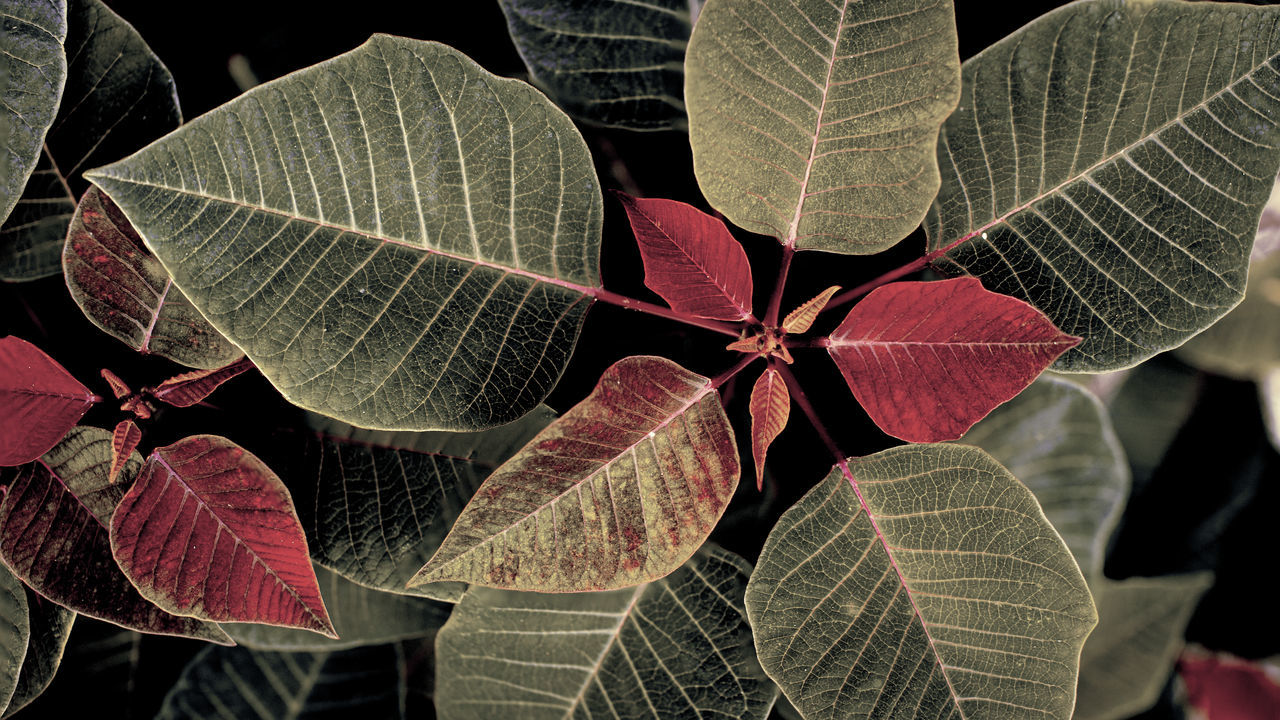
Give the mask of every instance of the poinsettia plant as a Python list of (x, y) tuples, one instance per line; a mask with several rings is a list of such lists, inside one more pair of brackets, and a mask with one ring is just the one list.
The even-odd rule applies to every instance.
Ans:
[[(295, 713), (340, 699), (354, 711), (398, 717), (421, 701), (442, 717), (864, 717), (1119, 717), (1150, 705), (1171, 672), (1182, 627), (1210, 580), (1204, 573), (1113, 581), (1103, 567), (1129, 483), (1129, 467), (1103, 403), (1080, 384), (1041, 373), (1101, 374), (1133, 367), (1213, 326), (1244, 298), (1251, 254), (1280, 161), (1280, 9), (1177, 1), (1082, 0), (1051, 11), (962, 62), (955, 6), (948, 0), (657, 0), (602, 6), (553, 0), (499, 0), (531, 82), (498, 76), (448, 44), (377, 33), (358, 48), (271, 81), (183, 123), (172, 76), (135, 30), (99, 0), (3, 0), (6, 101), (0, 272), (14, 282), (50, 276), (95, 328), (138, 354), (139, 368), (99, 363), (100, 393), (32, 337), (0, 337), (0, 562), (0, 699), (13, 713), (51, 682), (77, 613), (133, 631), (210, 641), (165, 696), (161, 717)], [(608, 127), (664, 131), (687, 146), (698, 191), (680, 200), (634, 181)], [(630, 310), (609, 315), (614, 341), (662, 323), (697, 352), (619, 351), (592, 340), (596, 304)], [(626, 227), (626, 249), (650, 294), (601, 280), (605, 227)], [(1244, 340), (1249, 378), (1275, 369)], [(1216, 326), (1275, 321), (1266, 306)], [(258, 383), (247, 399), (220, 404), (241, 383)], [(583, 373), (584, 346), (608, 366)], [(811, 439), (773, 449), (784, 433)]]

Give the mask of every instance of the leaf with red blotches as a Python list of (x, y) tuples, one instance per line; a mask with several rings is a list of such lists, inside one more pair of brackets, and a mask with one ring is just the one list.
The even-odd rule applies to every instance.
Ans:
[(643, 259), (646, 285), (665, 300), (674, 310), (703, 318), (738, 322), (751, 317), (752, 281), (750, 266), (743, 247), (732, 236), (722, 221), (682, 202), (665, 199), (642, 199), (615, 192), (626, 210)]
[(553, 422), (485, 480), (430, 561), (410, 581), (409, 586), (452, 579), (492, 587), (550, 592), (574, 592), (625, 587), (663, 577), (681, 565), (700, 547), (724, 511), (737, 486), (740, 468), (733, 434), (713, 382), (661, 357), (628, 357), (607, 368), (591, 395)]
[(179, 407), (189, 407), (202, 401), (215, 391), (220, 385), (253, 367), (253, 363), (247, 358), (242, 358), (226, 366), (209, 370), (199, 370), (172, 377), (153, 388), (144, 388), (151, 396), (168, 404)]
[(112, 459), (107, 482), (114, 484), (128, 459), (136, 449), (141, 439), (141, 432), (137, 425), (131, 420), (122, 420), (115, 427), (112, 439)]
[(840, 286), (831, 286), (818, 295), (798, 307), (786, 316), (780, 329), (789, 334), (800, 334), (808, 331), (819, 314), (834, 295), (840, 290)]
[(191, 367), (217, 368), (244, 354), (214, 329), (187, 300), (159, 261), (147, 250), (137, 232), (110, 198), (98, 188), (92, 186), (81, 199), (67, 234), (62, 261), (67, 285), (72, 297), (89, 319), (102, 330), (142, 353), (154, 353)]
[(856, 305), (829, 339), (829, 351), (860, 404), (885, 433), (910, 442), (934, 442), (954, 440), (993, 409), (1018, 394), (1061, 354), (1081, 341), (1060, 331), (1043, 313), (1021, 300), (985, 290), (976, 278), (964, 277), (936, 282), (900, 282), (877, 288)]
[(113, 372), (106, 368), (101, 368), (100, 373), (101, 377), (107, 382), (111, 389), (113, 396), (117, 399), (121, 399), (133, 393), (131, 388), (120, 378)]
[(199, 434), (153, 451), (111, 519), (110, 539), (115, 560), (144, 597), (171, 612), (221, 622), (253, 622), (306, 629), (336, 638), (318, 587), (304, 535), (288, 490), (275, 474), (255, 456), (223, 437)]
[(752, 446), (757, 478), (757, 490), (762, 489), (765, 458), (769, 446), (783, 430), (788, 420), (790, 405), (789, 393), (781, 374), (771, 366), (763, 372), (754, 385), (750, 396), (749, 407), (752, 420)]
[(143, 598), (120, 570), (112, 556), (108, 528), (113, 510), (143, 462), (135, 452), (126, 461), (120, 485), (107, 482), (112, 450), (112, 433), (95, 427), (77, 427), (39, 460), (16, 468), (0, 468), (0, 484), (10, 488), (0, 507), (0, 560), (36, 592), (73, 611), (143, 632), (185, 636), (230, 644), (229, 638), (217, 627), (193, 618), (172, 615)]
[(33, 344), (14, 336), (0, 337), (0, 405), (5, 409), (0, 415), (0, 466), (14, 466), (34, 461), (56, 444), (100, 398), (78, 381), (60, 365)]
[(1206, 655), (1186, 651), (1179, 660), (1179, 672), (1186, 685), (1189, 703), (1203, 712), (1209, 720), (1260, 720), (1280, 717), (1280, 680), (1274, 675), (1268, 675), (1259, 664), (1223, 654)]

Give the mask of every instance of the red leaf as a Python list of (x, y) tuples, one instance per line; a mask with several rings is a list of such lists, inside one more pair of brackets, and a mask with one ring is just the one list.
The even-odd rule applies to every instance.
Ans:
[(100, 398), (79, 382), (54, 360), (31, 343), (13, 336), (0, 338), (0, 414), (0, 466), (21, 465), (35, 460), (55, 445)]
[(752, 277), (745, 251), (729, 232), (723, 222), (685, 203), (666, 199), (638, 199), (617, 191), (630, 220), (645, 266), (645, 284), (677, 311), (708, 319), (739, 321), (751, 317)]
[(808, 331), (819, 314), (835, 293), (841, 290), (840, 286), (832, 286), (800, 306), (787, 315), (782, 324), (781, 329), (785, 332), (791, 334), (799, 334)]
[(143, 595), (168, 611), (215, 621), (254, 622), (308, 629), (336, 639), (309, 557), (306, 541), (287, 488), (265, 464), (232, 442), (217, 436), (197, 435), (153, 451), (112, 517), (110, 537), (115, 560)]
[(253, 363), (248, 358), (242, 358), (226, 366), (210, 370), (199, 370), (175, 376), (163, 382), (157, 387), (144, 389), (151, 395), (157, 399), (177, 407), (188, 407), (203, 401), (222, 384), (253, 367)]
[(123, 420), (118, 423), (114, 429), (112, 441), (112, 460), (108, 476), (108, 483), (114, 484), (129, 457), (136, 449), (141, 439), (141, 432), (137, 425), (131, 420)]
[(769, 446), (785, 427), (789, 417), (790, 401), (789, 394), (781, 374), (771, 367), (765, 370), (755, 383), (750, 398), (749, 407), (752, 420), (752, 445), (757, 477), (757, 490), (762, 489), (765, 458)]
[(133, 392), (126, 383), (113, 372), (106, 368), (101, 368), (100, 374), (110, 387), (114, 397), (118, 399), (124, 398)]
[(936, 442), (956, 439), (994, 408), (1018, 394), (1057, 357), (1081, 340), (1060, 332), (1043, 313), (1021, 300), (987, 291), (976, 278), (964, 277), (936, 282), (901, 282), (877, 288), (856, 306), (829, 339), (829, 351), (860, 404), (885, 433), (910, 442)]
[(1225, 656), (1200, 656), (1185, 652), (1179, 662), (1179, 671), (1186, 685), (1189, 703), (1203, 711), (1209, 720), (1275, 720), (1280, 717), (1280, 682), (1269, 676), (1255, 663)]

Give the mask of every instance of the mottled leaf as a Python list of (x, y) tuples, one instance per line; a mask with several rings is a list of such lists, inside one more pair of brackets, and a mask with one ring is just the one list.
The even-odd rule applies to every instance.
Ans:
[(13, 335), (0, 338), (0, 403), (5, 409), (0, 415), (0, 466), (20, 465), (35, 460), (55, 445), (100, 398), (91, 392), (54, 360), (34, 345)]
[(7, 718), (28, 705), (46, 690), (60, 666), (64, 650), (76, 617), (75, 613), (58, 605), (25, 587), (26, 599), (30, 620), (30, 637), (25, 656), (12, 697), (0, 718)]
[(62, 266), (71, 296), (90, 320), (107, 333), (142, 353), (153, 353), (192, 367), (213, 368), (224, 366), (243, 354), (210, 326), (179, 290), (158, 260), (152, 256), (118, 207), (98, 188), (89, 188), (75, 209), (62, 251)]
[(1273, 252), (1267, 256), (1254, 261), (1250, 267), (1245, 298), (1238, 306), (1220, 320), (1186, 342), (1177, 352), (1180, 358), (1201, 369), (1245, 380), (1257, 379), (1274, 369), (1280, 368), (1280, 252)]
[(4, 19), (4, 32), (0, 34), (0, 77), (5, 78), (1, 89), (3, 101), (0, 105), (0, 177), (0, 223), (9, 217), (35, 167), (48, 131), (55, 118), (66, 80), (67, 66), (63, 44), (67, 34), (66, 0), (51, 0), (35, 3), (24, 0), (0, 0), (0, 14)]
[(884, 432), (910, 442), (933, 442), (956, 439), (994, 408), (1017, 394), (1060, 354), (1080, 341), (1061, 332), (1038, 310), (1017, 299), (989, 292), (973, 277), (936, 282), (899, 282), (878, 288), (866, 296), (831, 335), (827, 347), (860, 404)]
[(111, 195), (196, 308), (249, 357), (290, 402), (368, 428), (475, 430), (510, 422), (534, 408), (558, 381), (599, 282), (597, 265), (603, 202), (586, 145), (570, 121), (542, 95), (525, 83), (493, 76), (456, 51), (435, 43), (378, 35), (351, 52), (256, 88), (124, 160), (86, 175)]
[(800, 334), (808, 331), (819, 314), (825, 307), (834, 294), (840, 290), (840, 286), (832, 286), (807, 301), (788, 314), (784, 319), (781, 328), (784, 332), (791, 334)]
[(953, 445), (897, 447), (839, 467), (784, 514), (769, 535), (747, 589), (746, 604), (761, 664), (806, 718), (1060, 718), (1071, 718), (1080, 649), (1097, 620), (1085, 582), (1071, 555), (1024, 486), (980, 449)]
[(67, 0), (66, 84), (57, 116), (48, 132), (35, 170), (9, 220), (0, 229), (0, 275), (7, 279), (31, 279), (56, 274), (60, 269), (63, 244), (78, 201), (88, 186), (82, 175), (85, 170), (117, 159), (182, 124), (173, 78), (132, 26), (98, 0)]
[(937, 201), (926, 222), (931, 249), (955, 246), (945, 257), (945, 269), (980, 276), (989, 289), (1021, 297), (1046, 312), (1058, 327), (1085, 340), (1056, 363), (1057, 370), (1091, 372), (1127, 367), (1186, 340), (1230, 310), (1243, 297), (1247, 264), (1259, 216), (1280, 166), (1280, 34), (1276, 28), (1280, 9), (1220, 3), (1091, 1), (1073, 3), (1043, 16), (964, 63), (961, 105), (944, 126), (937, 151), (943, 179)]
[(115, 483), (129, 458), (135, 451), (141, 439), (141, 431), (133, 420), (126, 419), (118, 422), (112, 434), (112, 456), (110, 468), (108, 474), (108, 483)]
[(949, 0), (719, 0), (708, 5), (696, 25), (688, 48), (686, 94), (696, 177), (709, 203), (742, 228), (777, 237), (787, 247), (859, 254), (877, 252), (898, 242), (917, 227), (938, 190), (939, 176), (935, 150), (940, 126), (955, 106), (961, 85), (953, 5)]
[(485, 480), (429, 563), (411, 580), (411, 585), (448, 579), (511, 589), (568, 592), (620, 588), (660, 578), (687, 560), (706, 538), (722, 514), (737, 485), (740, 469), (733, 433), (712, 382), (660, 357), (629, 357), (607, 368), (592, 394), (555, 421)]
[(756, 470), (757, 490), (762, 490), (765, 460), (768, 448), (785, 427), (788, 420), (790, 408), (790, 396), (784, 380), (778, 371), (771, 367), (763, 372), (754, 385), (749, 399), (749, 409), (751, 417), (752, 451)]
[(573, 116), (595, 123), (641, 130), (675, 128), (685, 123), (683, 96), (684, 79), (683, 66), (685, 48), (702, 0), (612, 0), (584, 4), (573, 0), (500, 0), (513, 41), (535, 82)]
[(158, 386), (145, 388), (146, 393), (156, 399), (177, 407), (190, 407), (204, 400), (224, 383), (253, 367), (252, 361), (243, 358), (225, 366), (206, 370), (199, 370), (174, 376), (164, 381)]
[(485, 720), (507, 716), (531, 720), (596, 717), (665, 720), (672, 718), (764, 718), (778, 693), (755, 659), (741, 599), (751, 567), (735, 555), (709, 546), (667, 577), (632, 588), (599, 593), (543, 594), (472, 588), (437, 637), (437, 708), (442, 718), (453, 720)]
[(721, 220), (679, 201), (656, 198), (650, 199), (636, 198), (617, 191), (616, 196), (625, 208), (644, 264), (646, 286), (662, 297), (674, 310), (699, 317), (729, 321), (741, 321), (750, 318), (753, 285), (750, 267), (745, 251)]
[(6, 569), (0, 567), (0, 713), (6, 709), (17, 685), (19, 674), (25, 658), (30, 635), (29, 615), (25, 593), (22, 583)]
[(17, 468), (0, 470), (0, 484), (10, 488), (0, 508), (0, 558), (17, 576), (42, 595), (75, 612), (144, 632), (200, 638), (217, 642), (230, 642), (218, 628), (191, 618), (172, 615), (144, 599), (121, 572), (111, 554), (108, 527), (112, 513), (143, 462), (136, 452), (127, 462), (120, 481), (113, 485), (108, 480), (112, 448), (111, 432), (97, 428), (76, 427), (40, 460)]
[(110, 544), (116, 562), (143, 596), (169, 611), (212, 621), (258, 622), (310, 630), (335, 638), (309, 559), (306, 541), (287, 488), (262, 461), (225, 438), (198, 434), (153, 451), (142, 466), (132, 487), (121, 499), (111, 519)]

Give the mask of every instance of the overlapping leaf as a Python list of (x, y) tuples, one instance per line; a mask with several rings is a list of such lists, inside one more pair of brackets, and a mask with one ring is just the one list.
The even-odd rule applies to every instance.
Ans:
[(736, 555), (708, 546), (670, 576), (637, 587), (609, 592), (553, 595), (472, 588), (437, 637), (437, 710), (446, 720), (485, 720), (506, 715), (530, 720), (603, 717), (661, 720), (688, 717), (764, 718), (778, 692), (756, 663), (741, 599), (751, 567)]
[(68, 225), (87, 186), (81, 174), (86, 170), (107, 161), (113, 161), (180, 125), (182, 120), (172, 76), (131, 25), (115, 14), (101, 0), (67, 0), (66, 56), (68, 60), (66, 86), (56, 119), (50, 127), (37, 166), (12, 215), (0, 230), (0, 276), (9, 279), (30, 279), (57, 274)]
[(954, 13), (951, 0), (880, 0), (873, 2), (810, 0), (721, 0), (708, 5), (692, 33), (686, 62), (691, 144), (698, 183), (709, 202), (739, 226), (779, 238), (786, 246), (849, 253), (874, 253), (898, 242), (918, 225), (938, 189), (939, 177), (935, 148), (940, 127), (957, 102), (960, 80)]
[(8, 718), (35, 700), (51, 683), (61, 663), (64, 650), (72, 629), (76, 614), (25, 588), (29, 620), (30, 634), (26, 652), (13, 694), (6, 709), (0, 714), (0, 718)]
[(1062, 371), (1091, 372), (1126, 367), (1182, 342), (1229, 311), (1244, 294), (1246, 266), (1259, 216), (1280, 165), (1280, 35), (1275, 28), (1280, 9), (1166, 0), (1139, 3), (1093, 0), (1069, 5), (1043, 16), (965, 63), (961, 108), (946, 122), (938, 148), (943, 184), (926, 224), (932, 249), (958, 245), (946, 255), (947, 267), (981, 277), (989, 289), (1021, 297), (1046, 312), (1058, 327), (1085, 340), (1056, 363)]
[(1219, 321), (1191, 339), (1178, 350), (1179, 357), (1198, 367), (1217, 373), (1248, 380), (1257, 379), (1280, 366), (1280, 252), (1273, 252), (1251, 263), (1245, 297), (1239, 305)]
[(1072, 713), (1080, 648), (1097, 619), (1085, 582), (1070, 553), (1044, 517), (1030, 492), (989, 456), (977, 448), (948, 445), (898, 447), (849, 463), (855, 487), (840, 466), (783, 515), (767, 540), (747, 589), (746, 603), (761, 664), (806, 718), (918, 717), (974, 718), (1047, 717), (1067, 720)]
[(19, 675), (27, 650), (30, 634), (29, 614), (23, 584), (5, 568), (0, 567), (0, 714), (6, 709), (17, 685)]
[(758, 490), (763, 487), (764, 466), (768, 448), (785, 427), (789, 416), (790, 406), (790, 395), (783, 378), (778, 371), (771, 367), (763, 372), (754, 385), (750, 396), (749, 407), (751, 417), (752, 451), (756, 472)]
[(569, 0), (500, 0), (513, 41), (536, 83), (572, 115), (594, 123), (643, 130), (677, 127), (684, 124), (683, 71), (684, 51), (702, 0), (615, 0), (586, 4)]
[(0, 337), (0, 400), (5, 410), (0, 415), (0, 466), (17, 465), (34, 461), (55, 445), (80, 419), (99, 398), (39, 348), (15, 336)]
[(535, 407), (554, 385), (568, 359), (598, 280), (597, 263), (603, 201), (588, 151), (569, 119), (529, 85), (489, 74), (463, 55), (440, 44), (379, 35), (349, 53), (256, 88), (124, 160), (87, 175), (111, 195), (193, 304), (293, 403), (366, 428), (474, 430), (509, 422)]
[(628, 357), (606, 370), (592, 394), (551, 424), (485, 480), (434, 556), (410, 583), (456, 580), (492, 587), (559, 592), (613, 589), (661, 578), (686, 561), (708, 536), (736, 489), (740, 468), (733, 433), (710, 380), (659, 357)]
[(5, 30), (0, 36), (0, 75), (5, 81), (1, 89), (3, 101), (0, 105), (0, 152), (4, 155), (0, 165), (0, 223), (9, 217), (36, 166), (46, 135), (56, 115), (66, 82), (67, 64), (63, 45), (67, 34), (66, 0), (33, 3), (22, 0), (1, 0), (0, 15), (4, 17)]

